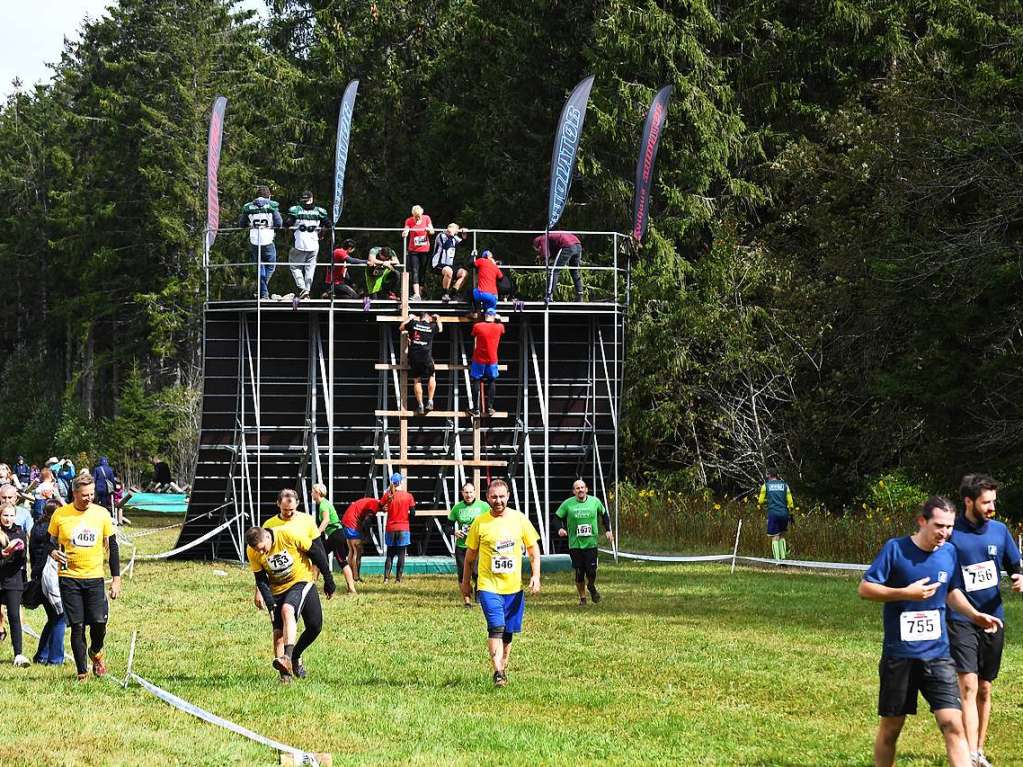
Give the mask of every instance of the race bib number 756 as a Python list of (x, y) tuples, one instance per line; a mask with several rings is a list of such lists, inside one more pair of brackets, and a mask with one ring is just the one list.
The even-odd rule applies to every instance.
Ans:
[(940, 612), (936, 610), (927, 610), (925, 611), (908, 611), (900, 613), (900, 626), (901, 640), (905, 642), (911, 642), (933, 640), (938, 640), (941, 636), (941, 627)]
[(965, 588), (967, 592), (972, 592), (987, 589), (998, 585), (998, 571), (994, 562), (990, 560), (985, 561), (963, 567), (963, 575)]

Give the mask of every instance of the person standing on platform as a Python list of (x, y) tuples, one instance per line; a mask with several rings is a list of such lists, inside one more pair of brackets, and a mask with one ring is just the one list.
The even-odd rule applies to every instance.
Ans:
[[(401, 324), (400, 331), (408, 334), (408, 355), (409, 375), (413, 377), (415, 398), (417, 402), (417, 415), (422, 415), (434, 409), (434, 397), (436, 386), (435, 366), (432, 354), (432, 348), (435, 335), (444, 329), (439, 315), (422, 311), (421, 315), (411, 314), (408, 320)], [(424, 407), (422, 381), (423, 377), (427, 379), (428, 385), (427, 401)]]
[(496, 312), (498, 297), (498, 281), (504, 278), (504, 274), (494, 259), (493, 253), (489, 250), (484, 250), (479, 258), (473, 260), (477, 275), (477, 286), (473, 291), (473, 299), (478, 311), (485, 313)]
[(334, 555), (343, 572), (349, 594), (356, 593), (352, 572), (347, 559), (347, 547), (341, 522), (332, 503), (327, 497), (327, 487), (321, 483), (312, 485), (311, 492), (312, 502), (316, 510), (315, 517), (319, 538), (325, 542), (326, 550)]
[(383, 579), (385, 583), (389, 582), (393, 559), (397, 558), (395, 582), (402, 582), (405, 565), (406, 552), (411, 542), (410, 529), (410, 522), (415, 512), (415, 499), (410, 493), (401, 489), (403, 478), (402, 474), (395, 472), (390, 479), (390, 486), (381, 499), (381, 508), (386, 513), (385, 540), (386, 551), (385, 570)]
[[(455, 559), (457, 580), (461, 585), (466, 553), (466, 538), (472, 522), (480, 515), (492, 509), (487, 502), (477, 498), (477, 493), (474, 483), (466, 482), (461, 489), (462, 500), (454, 505), (448, 515), (448, 520), (453, 522), (453, 532), (455, 539), (455, 548), (454, 555)], [(465, 607), (470, 608), (477, 592), (478, 562), (472, 573), (472, 596), (463, 596)]]
[(986, 631), (995, 631), (1002, 626), (999, 618), (976, 611), (963, 592), (963, 582), (955, 547), (946, 543), (953, 532), (956, 514), (954, 506), (944, 498), (933, 496), (924, 501), (917, 518), (918, 530), (911, 536), (889, 539), (864, 574), (858, 589), (860, 598), (883, 603), (884, 642), (879, 668), (880, 683), (878, 710), (880, 721), (874, 743), (874, 764), (878, 767), (891, 767), (895, 764), (896, 746), (907, 715), (916, 715), (918, 694), (923, 693), (944, 737), (948, 759), (951, 767), (970, 767), (971, 761), (964, 729), (959, 687), (950, 651), (946, 619), (946, 604)]
[(568, 538), (570, 553), (580, 605), (586, 605), (585, 587), (594, 603), (600, 603), (601, 596), (595, 585), (598, 565), (598, 544), (599, 522), (603, 522), (608, 543), (613, 544), (613, 536), (609, 514), (600, 500), (593, 496), (589, 496), (586, 482), (578, 478), (573, 485), (573, 496), (565, 500), (556, 511), (556, 517), (562, 522), (557, 535)]
[(369, 519), (373, 518), (381, 509), (379, 500), (372, 497), (365, 497), (351, 503), (342, 516), (341, 522), (347, 545), (347, 561), (352, 570), (353, 577), (356, 582), (361, 582), (361, 566), (363, 529), (367, 524)]
[[(275, 654), (272, 666), (279, 672), (281, 684), (290, 683), (293, 676), (305, 679), (306, 673), (300, 657), (322, 630), (322, 611), (315, 583), (314, 566), (324, 573), (324, 592), (329, 600), (335, 592), (335, 584), (322, 548), (314, 546), (310, 538), (300, 528), (282, 525), (272, 529), (250, 527), (245, 534), (247, 558), (263, 603), (270, 613)], [(300, 617), (305, 625), (296, 643), (297, 624)]]
[[(108, 549), (111, 578), (109, 597), (114, 601), (120, 596), (121, 588), (119, 549), (110, 512), (92, 502), (95, 495), (95, 479), (84, 471), (74, 479), (72, 487), (73, 501), (55, 511), (50, 519), (48, 530), (54, 548), (49, 555), (58, 563), (60, 596), (67, 621), (71, 627), (71, 644), (79, 682), (88, 679), (88, 661), (92, 660), (93, 675), (100, 677), (106, 674), (103, 652), (108, 616), (108, 605), (104, 587), (104, 552)], [(90, 631), (91, 646), (86, 647), (86, 625)]]
[(767, 507), (767, 533), (771, 539), (773, 556), (776, 561), (786, 560), (788, 556), (787, 543), (784, 536), (790, 523), (790, 511), (795, 507), (791, 491), (786, 482), (780, 478), (776, 469), (768, 469), (767, 474), (767, 479), (761, 487), (758, 498), (758, 508), (762, 508), (766, 501)]
[(276, 267), (275, 229), (283, 227), (283, 222), (278, 203), (270, 199), (270, 189), (266, 186), (257, 187), (257, 197), (244, 206), (238, 223), (238, 227), (247, 227), (249, 231), (250, 254), (257, 266), (258, 280), (257, 299), (265, 299), (269, 297), (268, 282)]
[(430, 239), (435, 232), (430, 216), (425, 214), (424, 209), (419, 205), (414, 205), (411, 209), (411, 216), (406, 219), (402, 233), (402, 238), (407, 240), (408, 268), (413, 293), (410, 300), (418, 301), (422, 299), (421, 287), (425, 280), (431, 250)]
[[(976, 610), (1004, 620), (1004, 609), (999, 586), (1002, 568), (1011, 574), (1012, 591), (1023, 592), (1020, 549), (1006, 525), (994, 519), (999, 483), (983, 473), (963, 476), (960, 489), (966, 512), (957, 517), (950, 542), (957, 552), (965, 597)], [(984, 748), (992, 705), (992, 686), (999, 673), (1005, 638), (1004, 626), (993, 632), (985, 631), (960, 612), (952, 610), (948, 624), (951, 655), (956, 667), (963, 708), (963, 721), (971, 758), (977, 767), (990, 767)]]
[(476, 403), (470, 410), (471, 414), (478, 417), (482, 409), (480, 383), (485, 380), (487, 384), (486, 409), (488, 415), (493, 416), (496, 411), (496, 381), (499, 376), (499, 362), (498, 351), (501, 338), (505, 332), (505, 326), (497, 321), (496, 311), (488, 308), (485, 321), (474, 324), (471, 332), (475, 340), (475, 344), (470, 367), (470, 377), (476, 397)]
[(456, 293), (460, 290), (468, 274), (466, 269), (455, 264), (456, 251), (459, 245), (464, 242), (469, 231), (461, 227), (456, 223), (450, 223), (445, 230), (437, 234), (435, 241), (431, 263), (433, 272), (440, 276), (444, 292), (441, 301), (447, 304), (451, 299), (450, 291), (453, 286)]
[(328, 214), (324, 209), (315, 205), (312, 192), (306, 191), (300, 195), (299, 203), (288, 209), (289, 225), (294, 229), (294, 245), (289, 252), (289, 267), (296, 286), (298, 299), (308, 299), (313, 286), (320, 239), (324, 230), (323, 227), (328, 219)]
[[(582, 248), (581, 242), (575, 234), (564, 231), (550, 231), (547, 236), (541, 235), (533, 239), (533, 247), (538, 254), (540, 263), (549, 264), (549, 274), (545, 299), (548, 304), (552, 302), (554, 292), (559, 282), (562, 268), (568, 265), (573, 280), (577, 302), (583, 302), (583, 285), (580, 272)], [(552, 251), (555, 255), (552, 262), (550, 255)]]
[(478, 566), (478, 599), (487, 622), (488, 638), (487, 645), (493, 668), (493, 684), (497, 687), (506, 687), (511, 645), (515, 633), (521, 632), (525, 606), (525, 599), (522, 584), (522, 557), (524, 552), (528, 555), (531, 567), (530, 594), (539, 593), (541, 564), (537, 532), (526, 516), (508, 507), (509, 487), (503, 480), (494, 480), (488, 485), (487, 498), (491, 510), (480, 515), (473, 522), (466, 537), (466, 554), (461, 585), (463, 599), (472, 594), (472, 575)]

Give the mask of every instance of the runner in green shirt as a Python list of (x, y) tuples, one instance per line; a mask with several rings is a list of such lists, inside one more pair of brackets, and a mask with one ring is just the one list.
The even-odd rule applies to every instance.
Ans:
[(608, 542), (613, 544), (613, 534), (611, 530), (609, 514), (599, 499), (588, 495), (588, 488), (584, 480), (578, 479), (573, 485), (573, 496), (565, 500), (556, 511), (556, 517), (560, 520), (559, 537), (568, 537), (569, 547), (580, 605), (586, 605), (584, 583), (594, 603), (599, 603), (601, 596), (595, 585), (598, 565), (598, 544), (599, 520), (603, 521)]
[(333, 554), (336, 561), (341, 565), (349, 593), (356, 593), (352, 569), (348, 563), (347, 554), (347, 543), (341, 523), (334, 506), (331, 501), (327, 499), (327, 489), (324, 484), (313, 484), (311, 492), (313, 505), (316, 509), (314, 517), (317, 523), (321, 540), (325, 541), (327, 551)]
[[(476, 489), (472, 482), (466, 482), (461, 489), (462, 501), (456, 504), (449, 512), (448, 520), (453, 522), (453, 532), (456, 539), (455, 548), (456, 574), (460, 584), (463, 576), (466, 550), (466, 544), (465, 539), (470, 526), (475, 519), (482, 514), (491, 510), (490, 505), (485, 501), (478, 499)], [(472, 577), (473, 597), (463, 596), (465, 607), (471, 608), (476, 591), (477, 570), (474, 568)]]

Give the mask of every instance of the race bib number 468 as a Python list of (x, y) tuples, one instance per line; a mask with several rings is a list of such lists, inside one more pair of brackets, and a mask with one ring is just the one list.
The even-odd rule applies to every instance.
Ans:
[(900, 613), (900, 628), (901, 640), (905, 642), (936, 640), (941, 639), (941, 627), (940, 612), (936, 610), (927, 610), (925, 611), (908, 611)]
[(985, 561), (963, 567), (963, 575), (966, 592), (972, 592), (987, 589), (998, 585), (998, 571), (994, 562), (990, 560)]
[(72, 535), (71, 542), (75, 547), (82, 548), (87, 548), (96, 545), (99, 539), (99, 535), (98, 531), (87, 527), (80, 527), (75, 529)]

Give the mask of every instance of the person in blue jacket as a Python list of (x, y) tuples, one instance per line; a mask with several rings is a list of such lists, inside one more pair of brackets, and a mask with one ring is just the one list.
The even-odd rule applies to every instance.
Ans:
[(784, 536), (790, 523), (790, 512), (794, 505), (792, 494), (788, 485), (779, 475), (776, 469), (768, 469), (767, 478), (761, 487), (758, 498), (758, 507), (762, 508), (767, 503), (767, 533), (771, 539), (773, 556), (777, 562), (788, 558), (787, 543)]
[[(959, 488), (966, 511), (957, 518), (951, 542), (957, 552), (965, 596), (976, 610), (993, 615), (1004, 621), (1004, 610), (999, 586), (1002, 569), (1011, 574), (1012, 590), (1023, 592), (1020, 550), (1006, 525), (994, 519), (999, 483), (986, 474), (969, 474), (963, 477)], [(989, 767), (990, 763), (983, 753), (992, 705), (992, 685), (999, 672), (1005, 637), (1004, 626), (991, 633), (982, 630), (961, 613), (952, 610), (948, 626), (952, 659), (955, 663), (963, 707), (963, 721), (973, 765)]]
[(972, 767), (964, 728), (959, 687), (949, 645), (949, 635), (946, 623), (946, 603), (985, 632), (996, 632), (1003, 624), (998, 617), (977, 611), (966, 597), (956, 547), (947, 543), (952, 535), (956, 517), (955, 506), (945, 498), (933, 496), (924, 501), (917, 518), (918, 529), (913, 535), (889, 539), (863, 576), (858, 591), (860, 598), (883, 603), (884, 642), (879, 667), (880, 686), (878, 701), (879, 725), (874, 744), (874, 765), (886, 767), (894, 766), (896, 745), (907, 715), (916, 715), (918, 694), (924, 694), (944, 738), (949, 764), (953, 767)]

